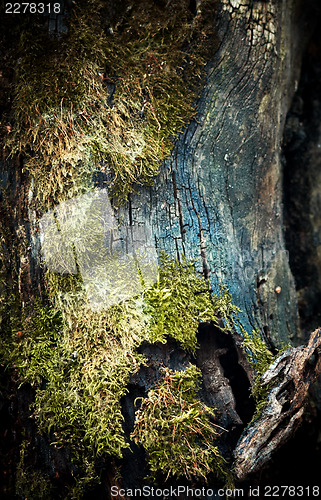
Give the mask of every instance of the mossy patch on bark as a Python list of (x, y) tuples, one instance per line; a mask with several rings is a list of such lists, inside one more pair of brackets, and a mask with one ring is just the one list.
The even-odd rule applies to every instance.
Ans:
[(47, 207), (83, 192), (90, 187), (93, 173), (98, 170), (108, 177), (108, 188), (116, 203), (122, 203), (137, 183), (152, 183), (162, 161), (170, 155), (176, 137), (180, 130), (194, 115), (195, 90), (200, 80), (206, 54), (214, 46), (215, 35), (212, 21), (215, 15), (215, 0), (203, 0), (201, 9), (194, 13), (190, 12), (188, 1), (160, 2), (125, 2), (120, 12), (115, 2), (108, 6), (99, 0), (77, 2), (66, 16), (67, 32), (49, 37), (41, 23), (34, 21), (24, 26), (15, 53), (10, 55), (15, 77), (12, 92), (12, 108), (1, 119), (2, 137), (7, 154), (23, 154), (24, 168), (34, 177), (36, 194), (42, 206)]
[[(3, 325), (4, 334), (1, 340), (1, 350), (3, 362), (15, 370), (20, 383), (32, 383), (36, 392), (33, 415), (40, 429), (51, 437), (52, 444), (58, 447), (67, 446), (71, 451), (79, 479), (85, 483), (95, 480), (95, 464), (98, 457), (120, 458), (125, 448), (131, 446), (124, 435), (121, 399), (127, 393), (129, 378), (148, 362), (147, 357), (138, 353), (139, 346), (144, 342), (165, 342), (170, 337), (174, 338), (188, 351), (195, 352), (197, 345), (196, 337), (199, 321), (211, 321), (223, 328), (221, 309), (224, 317), (228, 318), (231, 326), (236, 319), (237, 309), (232, 305), (230, 296), (226, 291), (219, 297), (212, 297), (203, 277), (199, 276), (191, 264), (174, 262), (163, 256), (158, 281), (141, 294), (133, 298), (98, 311), (92, 311), (80, 279), (71, 280), (69, 276), (61, 276), (51, 272), (47, 276), (48, 290), (54, 304), (43, 305), (37, 303), (33, 310), (27, 311), (26, 305), (20, 316)], [(210, 423), (206, 428), (205, 421), (203, 430), (197, 437), (196, 451), (185, 456), (182, 471), (188, 470), (191, 478), (194, 471), (200, 477), (205, 475), (209, 463), (215, 459), (222, 465), (218, 452), (203, 433), (212, 430)], [(173, 380), (177, 380), (179, 392), (182, 384), (191, 384), (186, 401), (193, 413), (195, 408), (200, 409), (202, 405), (196, 397), (197, 383), (200, 375), (196, 367), (190, 367), (187, 372), (173, 375)], [(179, 466), (176, 467), (172, 474), (179, 475)], [(151, 470), (157, 470), (155, 461)]]
[(260, 378), (264, 373), (272, 364), (290, 345), (284, 345), (274, 354), (270, 351), (265, 343), (262, 339), (258, 330), (253, 330), (251, 336), (244, 330), (242, 331), (243, 339), (243, 345), (248, 356), (248, 358), (256, 374), (251, 390), (253, 396), (255, 401), (256, 407), (252, 421), (259, 416), (266, 404), (267, 398), (272, 386), (265, 386), (263, 389), (260, 384)]
[(201, 377), (201, 372), (196, 366), (190, 365), (183, 371), (172, 371), (164, 368), (164, 377), (157, 387), (149, 391), (147, 399), (141, 398), (141, 407), (136, 411), (135, 426), (131, 438), (138, 444), (143, 446), (148, 455), (150, 470), (153, 477), (160, 472), (167, 478), (173, 476), (177, 478), (184, 477), (190, 480), (200, 480), (207, 481), (209, 475), (213, 473), (220, 478), (226, 478), (227, 473), (224, 460), (215, 443), (218, 436), (223, 430), (214, 424), (215, 416), (215, 411), (202, 403), (197, 397), (197, 393)]

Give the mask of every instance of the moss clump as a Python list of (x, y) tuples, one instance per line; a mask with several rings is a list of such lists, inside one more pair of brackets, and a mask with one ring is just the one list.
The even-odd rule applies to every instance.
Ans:
[[(183, 348), (195, 354), (197, 347), (197, 330), (200, 322), (213, 321), (217, 327), (229, 330), (233, 328), (233, 324), (236, 320), (238, 309), (232, 304), (231, 297), (226, 289), (222, 289), (221, 295), (212, 296), (204, 279), (195, 272), (194, 264), (184, 261), (180, 263), (170, 260), (164, 253), (161, 258), (161, 263), (158, 282), (144, 293), (145, 312), (150, 316), (150, 323), (149, 342), (166, 342), (167, 337), (171, 337), (179, 341)], [(224, 325), (220, 320), (224, 320)]]
[(54, 442), (56, 446), (70, 445), (75, 459), (81, 465), (94, 463), (95, 458), (105, 455), (121, 457), (123, 449), (127, 447), (122, 427), (123, 419), (120, 402), (121, 398), (127, 393), (127, 385), (130, 375), (136, 372), (145, 360), (137, 352), (137, 348), (144, 339), (145, 318), (142, 312), (136, 308), (134, 302), (117, 306), (104, 311), (93, 312), (83, 296), (75, 295), (72, 299), (64, 301), (63, 295), (58, 298), (56, 304), (60, 301), (64, 325), (61, 337), (57, 343), (51, 350), (51, 355), (45, 389), (38, 389), (34, 406), (35, 416), (40, 427), (47, 432), (54, 432)]
[[(25, 312), (25, 317), (20, 313), (20, 317), (11, 318), (12, 322), (9, 336), (1, 336), (1, 351), (7, 363), (12, 366), (17, 370), (19, 378), (23, 383), (27, 382), (35, 386), (40, 386), (43, 380), (47, 380), (49, 376), (52, 359), (52, 353), (61, 335), (62, 324), (62, 320), (60, 312), (47, 305), (43, 307), (38, 300), (30, 316)], [(12, 320), (15, 319), (15, 324)]]
[(206, 406), (197, 399), (197, 392), (201, 376), (200, 370), (191, 364), (185, 371), (172, 372), (166, 368), (163, 381), (154, 389), (148, 392), (148, 398), (142, 400), (141, 407), (136, 411), (135, 426), (131, 438), (137, 443), (144, 447), (148, 455), (150, 470), (154, 475), (159, 471), (168, 476), (183, 477), (190, 479), (202, 479), (206, 481), (209, 474), (215, 473), (221, 478), (225, 476), (224, 461), (219, 452), (217, 447), (213, 445), (219, 434), (218, 428), (210, 420), (215, 418), (214, 410)]
[[(9, 321), (2, 337), (1, 349), (4, 363), (15, 368), (21, 383), (30, 382), (37, 392), (32, 411), (40, 429), (48, 434), (53, 445), (60, 447), (68, 446), (73, 457), (76, 476), (81, 484), (91, 483), (96, 477), (95, 465), (98, 457), (121, 457), (124, 449), (129, 446), (124, 434), (121, 398), (127, 394), (129, 379), (148, 360), (137, 351), (142, 342), (165, 342), (168, 337), (174, 338), (187, 350), (195, 352), (197, 345), (196, 335), (199, 321), (213, 321), (222, 327), (221, 316), (227, 317), (231, 325), (236, 312), (227, 290), (219, 297), (211, 297), (204, 278), (198, 275), (192, 264), (173, 262), (163, 254), (157, 282), (141, 294), (112, 306), (93, 311), (80, 276), (62, 275), (47, 271), (46, 280), (53, 305), (36, 304), (34, 309), (25, 310)], [(195, 444), (195, 451), (187, 450), (186, 463), (182, 465), (182, 475), (187, 471), (190, 476), (206, 474), (208, 465), (217, 459), (219, 468), (219, 458), (216, 448), (209, 444), (209, 437), (213, 438), (217, 430), (206, 420), (210, 414), (203, 418), (199, 413), (203, 407), (195, 398), (199, 373), (193, 366), (184, 374), (170, 375), (177, 390), (176, 397), (182, 397), (182, 407), (173, 407), (174, 413), (180, 409), (186, 411), (186, 421), (179, 429), (179, 433), (188, 432), (189, 419), (201, 419), (201, 432), (207, 437), (203, 444)], [(195, 468), (191, 464), (195, 456), (199, 462)], [(201, 435), (197, 433), (193, 434), (196, 442)], [(164, 439), (168, 440), (167, 429)]]
[(253, 330), (251, 337), (245, 330), (242, 331), (243, 337), (243, 345), (247, 353), (250, 362), (255, 371), (256, 375), (254, 382), (251, 389), (251, 392), (254, 398), (256, 405), (255, 412), (252, 421), (259, 416), (265, 406), (268, 395), (272, 387), (271, 385), (265, 386), (263, 389), (260, 384), (260, 378), (269, 367), (289, 346), (283, 346), (274, 356), (261, 338), (260, 334), (257, 330)]
[(35, 179), (36, 192), (41, 204), (47, 207), (86, 190), (91, 182), (92, 173), (96, 169), (104, 171), (109, 179), (109, 188), (112, 196), (124, 201), (136, 182), (149, 183), (157, 173), (161, 161), (168, 157), (173, 147), (173, 139), (182, 127), (194, 114), (193, 102), (195, 98), (194, 88), (199, 79), (205, 56), (214, 38), (210, 12), (214, 11), (215, 1), (207, 0), (202, 3), (202, 12), (193, 15), (188, 7), (189, 2), (178, 0), (166, 3), (141, 0), (133, 4), (125, 1), (120, 12), (116, 1), (107, 6), (99, 0), (74, 4), (69, 14), (68, 32), (60, 34), (59, 39), (49, 38), (42, 26), (24, 26), (16, 52), (14, 95), (10, 126), (3, 124), (3, 129), (7, 131), (5, 143), (10, 154), (22, 153), (26, 160), (25, 167)]

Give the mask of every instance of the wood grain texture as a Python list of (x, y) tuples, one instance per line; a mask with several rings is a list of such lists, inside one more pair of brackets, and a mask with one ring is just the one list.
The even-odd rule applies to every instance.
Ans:
[(277, 358), (260, 379), (261, 388), (272, 386), (268, 396), (266, 405), (259, 417), (252, 422), (243, 433), (234, 451), (235, 461), (234, 471), (238, 479), (245, 479), (249, 474), (258, 470), (270, 460), (273, 452), (281, 446), (293, 433), (301, 422), (304, 410), (304, 404), (309, 389), (321, 371), (321, 328), (312, 332), (307, 346), (302, 346), (287, 349), (282, 355)]
[[(197, 269), (208, 278), (214, 291), (218, 293), (220, 283), (227, 284), (234, 302), (241, 309), (240, 322), (250, 334), (254, 327), (265, 333), (267, 345), (290, 341), (301, 343), (295, 285), (290, 268), (283, 233), (283, 203), (281, 145), (285, 118), (298, 83), (303, 52), (313, 23), (307, 6), (296, 0), (275, 1), (221, 0), (218, 13), (213, 14), (220, 43), (207, 66), (206, 80), (200, 90), (196, 118), (180, 134), (171, 157), (163, 166), (152, 187), (137, 186), (128, 203), (117, 211), (118, 220), (140, 237), (141, 245), (153, 243), (158, 251), (163, 250), (173, 258), (195, 260)], [(274, 382), (266, 408), (258, 419), (245, 431), (234, 452), (236, 476), (241, 480), (262, 467), (281, 444), (290, 437), (302, 418), (306, 394), (320, 369), (320, 329), (311, 336), (308, 346), (288, 349), (261, 378), (262, 385)], [(223, 434), (222, 440), (230, 441), (226, 448), (235, 446), (235, 436), (251, 418), (245, 408), (253, 375), (240, 347), (240, 340), (209, 328), (200, 332), (200, 347), (196, 361), (203, 374), (202, 398), (208, 405), (217, 407), (218, 422), (229, 431)], [(1, 200), (1, 215), (6, 237), (3, 243), (7, 260), (2, 263), (7, 283), (17, 282), (22, 300), (42, 291), (43, 284), (36, 219), (38, 215), (32, 211), (32, 185), (17, 162), (0, 164), (0, 180), (6, 194)], [(162, 362), (172, 369), (183, 369), (191, 359), (178, 346), (170, 343), (164, 345), (146, 346), (141, 350), (149, 357), (150, 365), (131, 380), (128, 397), (122, 402), (125, 424), (130, 430), (134, 416), (134, 396), (146, 392), (158, 378), (158, 368)], [(124, 457), (125, 484), (139, 486), (143, 481), (144, 456), (136, 450), (136, 454)], [(41, 442), (39, 447), (49, 458), (45, 467), (57, 470), (63, 475), (69, 466), (60, 457), (62, 466), (56, 465), (48, 442)], [(15, 416), (27, 418), (25, 397), (18, 400)], [(17, 447), (21, 434), (9, 443)], [(36, 429), (29, 431), (36, 437)]]
[[(299, 335), (296, 296), (283, 236), (281, 142), (285, 117), (299, 76), (300, 64), (305, 37), (303, 32), (304, 16), (298, 21), (298, 3), (288, 0), (284, 2), (221, 2), (217, 28), (221, 44), (207, 68), (207, 80), (200, 96), (197, 118), (180, 135), (171, 158), (163, 167), (152, 188), (140, 188), (120, 214), (127, 223), (142, 226), (147, 222), (153, 229), (156, 246), (174, 257), (196, 260), (198, 269), (211, 279), (213, 289), (217, 291), (220, 281), (228, 286), (235, 302), (242, 310), (241, 319), (243, 325), (249, 332), (257, 326), (277, 343)], [(274, 293), (277, 286), (281, 287), (281, 294)]]

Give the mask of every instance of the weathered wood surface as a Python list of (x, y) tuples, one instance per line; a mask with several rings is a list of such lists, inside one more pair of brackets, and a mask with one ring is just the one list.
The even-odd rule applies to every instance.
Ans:
[[(172, 257), (195, 259), (198, 269), (210, 278), (215, 291), (221, 281), (228, 286), (234, 301), (241, 309), (240, 320), (248, 332), (257, 327), (264, 331), (269, 342), (289, 341), (300, 342), (295, 284), (290, 270), (283, 232), (281, 143), (285, 118), (298, 83), (302, 56), (309, 35), (313, 27), (313, 1), (303, 5), (295, 0), (274, 1), (220, 0), (217, 28), (220, 45), (208, 67), (207, 79), (200, 95), (197, 118), (180, 135), (171, 158), (162, 166), (160, 174), (152, 188), (137, 186), (137, 192), (117, 214), (129, 226), (140, 226), (142, 238), (150, 243), (150, 227), (158, 250), (164, 249)], [(262, 378), (262, 385), (282, 375), (282, 381), (270, 393), (268, 407), (243, 437), (235, 451), (237, 476), (241, 479), (260, 467), (292, 432), (302, 417), (304, 396), (320, 368), (319, 352), (320, 334), (318, 330), (307, 347), (300, 347), (285, 352)], [(249, 416), (241, 409), (239, 388), (231, 382), (236, 372), (245, 378), (244, 386), (247, 392), (251, 375), (233, 341), (214, 338), (211, 331), (201, 335), (197, 364), (202, 368), (204, 383), (202, 394), (203, 400), (218, 408), (224, 425), (230, 431), (245, 424)], [(19, 270), (19, 286), (23, 295), (31, 295), (40, 284), (39, 243), (28, 206), (28, 178), (19, 176), (20, 166), (2, 164), (0, 175), (10, 200), (10, 206), (2, 206), (2, 218), (8, 229), (7, 248), (17, 249), (21, 239), (30, 245), (29, 262), (23, 262), (18, 254), (7, 255), (13, 268)], [(128, 481), (139, 485), (142, 456), (128, 457)], [(172, 360), (171, 368), (179, 369), (179, 350), (173, 357), (168, 344), (164, 357)], [(132, 420), (133, 405), (126, 400), (124, 406), (127, 422)], [(151, 364), (151, 371), (162, 360), (156, 349)], [(145, 391), (151, 385), (142, 372), (141, 386)], [(18, 420), (25, 409), (22, 402), (16, 412)], [(314, 352), (318, 361), (314, 365), (307, 364)], [(232, 374), (226, 367), (227, 362), (235, 370)], [(263, 444), (261, 450), (254, 446), (256, 442)], [(52, 467), (53, 460), (48, 451), (48, 460)], [(233, 351), (234, 361), (227, 355)], [(64, 473), (67, 467), (61, 466), (60, 472)], [(280, 293), (275, 293), (276, 287), (282, 288)]]
[[(220, 282), (227, 284), (237, 305), (242, 309), (241, 322), (248, 331), (258, 326), (276, 341), (292, 339), (299, 335), (296, 294), (283, 236), (281, 145), (285, 117), (298, 82), (302, 55), (307, 35), (305, 23), (307, 8), (303, 12), (295, 1), (272, 2), (224, 0), (220, 3), (217, 29), (221, 45), (208, 67), (207, 82), (201, 94), (197, 117), (180, 136), (171, 159), (163, 166), (153, 188), (137, 188), (138, 193), (119, 214), (130, 224), (152, 227), (157, 248), (162, 249), (174, 257), (185, 255), (189, 259), (195, 259), (199, 269), (209, 276), (215, 290)], [(280, 294), (274, 293), (277, 286), (282, 288)]]
[(235, 461), (234, 471), (238, 479), (243, 480), (250, 474), (257, 471), (269, 461), (274, 451), (280, 447), (293, 433), (301, 422), (304, 410), (304, 403), (310, 387), (321, 372), (321, 328), (312, 333), (307, 346), (301, 346), (294, 348), (289, 348), (280, 356), (273, 363), (260, 379), (261, 388), (272, 386), (268, 396), (266, 405), (260, 415), (250, 424), (241, 437), (234, 451)]
[[(256, 326), (265, 332), (268, 342), (292, 341), (301, 343), (295, 287), (284, 239), (281, 147), (285, 118), (298, 85), (302, 56), (313, 22), (305, 23), (311, 13), (296, 2), (252, 2), (246, 1), (221, 1), (218, 23), (220, 46), (209, 66), (206, 85), (200, 97), (197, 119), (181, 134), (171, 158), (162, 168), (153, 188), (138, 188), (137, 195), (132, 196), (129, 204), (120, 210), (120, 215), (131, 224), (152, 227), (156, 246), (174, 257), (185, 256), (196, 261), (198, 269), (210, 278), (213, 288), (217, 291), (219, 281), (228, 285), (235, 303), (243, 310), (240, 316), (242, 325), (250, 332)], [(211, 333), (211, 340), (203, 337), (197, 361), (203, 372), (204, 388), (202, 395), (205, 401), (216, 406), (222, 416), (222, 423), (230, 431), (246, 422), (246, 415), (242, 414), (235, 391), (222, 365), (221, 347)], [(284, 433), (279, 432), (269, 447), (270, 456), (295, 429), (303, 413), (302, 401), (296, 400), (296, 410)], [(239, 448), (240, 462), (247, 452), (248, 441), (241, 452)], [(256, 470), (265, 463), (263, 459), (258, 461)], [(249, 472), (244, 469), (239, 478), (244, 478)], [(239, 369), (239, 359), (233, 366), (234, 371)], [(300, 353), (303, 348), (299, 348), (292, 353)]]

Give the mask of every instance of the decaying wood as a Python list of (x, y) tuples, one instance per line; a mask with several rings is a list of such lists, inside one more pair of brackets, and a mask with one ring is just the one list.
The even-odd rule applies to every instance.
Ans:
[(296, 348), (289, 348), (281, 355), (275, 361), (261, 377), (260, 382), (262, 387), (272, 387), (268, 397), (266, 405), (259, 417), (250, 424), (243, 433), (234, 452), (235, 460), (234, 472), (239, 480), (245, 479), (251, 473), (255, 472), (267, 463), (274, 451), (280, 447), (293, 433), (301, 422), (304, 409), (304, 404), (309, 388), (321, 371), (321, 329), (317, 329), (311, 335), (307, 346), (300, 346)]
[[(204, 85), (198, 104), (197, 120), (192, 121), (178, 138), (171, 157), (162, 167), (153, 187), (138, 186), (129, 203), (119, 210), (119, 220), (126, 224), (140, 227), (142, 244), (150, 244), (146, 228), (151, 228), (157, 250), (163, 250), (173, 258), (195, 261), (196, 269), (210, 278), (213, 290), (218, 290), (220, 281), (226, 284), (236, 305), (241, 309), (239, 317), (243, 327), (249, 332), (256, 327), (276, 344), (290, 339), (301, 343), (298, 321), (296, 292), (284, 243), (282, 212), (282, 164), (280, 154), (284, 123), (300, 74), (301, 61), (308, 34), (305, 17), (309, 9), (301, 9), (301, 3), (294, 0), (275, 2), (220, 0), (217, 14), (216, 31), (220, 44), (208, 66)], [(277, 287), (282, 289), (281, 293), (274, 293)]]
[[(295, 283), (291, 273), (284, 239), (281, 147), (285, 118), (300, 77), (301, 62), (306, 43), (318, 18), (311, 14), (312, 5), (318, 6), (317, 0), (312, 0), (306, 3), (295, 0), (274, 1), (220, 0), (215, 17), (219, 46), (209, 62), (204, 86), (200, 93), (197, 119), (193, 120), (178, 138), (171, 158), (162, 167), (153, 187), (138, 186), (127, 205), (120, 208), (117, 215), (125, 226), (141, 229), (141, 245), (150, 245), (150, 227), (157, 251), (162, 250), (171, 257), (196, 262), (196, 268), (210, 278), (213, 290), (218, 291), (220, 282), (226, 283), (236, 305), (241, 308), (240, 319), (242, 326), (250, 333), (255, 326), (275, 343), (299, 337)], [(235, 451), (235, 473), (240, 480), (263, 466), (300, 423), (308, 389), (321, 369), (321, 329), (311, 335), (308, 346), (289, 349), (278, 358), (260, 380), (263, 386), (273, 383), (265, 408), (260, 415), (243, 433)], [(247, 379), (251, 375), (238, 345), (228, 337), (203, 326), (199, 339), (197, 362), (203, 374), (202, 401), (218, 410), (219, 424), (229, 430), (222, 437), (226, 440), (247, 421), (248, 390)], [(42, 272), (39, 263), (38, 254), (40, 246), (33, 232), (33, 221), (28, 200), (30, 193), (27, 176), (19, 177), (21, 166), (1, 162), (0, 179), (7, 197), (8, 209), (2, 204), (0, 213), (7, 230), (5, 242), (9, 270), (5, 277), (10, 284), (11, 268), (18, 269), (19, 291), (23, 299), (41, 289)], [(34, 442), (37, 457), (47, 457), (42, 469), (57, 473), (66, 488), (73, 479), (67, 451), (54, 449), (30, 427), (28, 408), (30, 404), (23, 387), (12, 408), (12, 402), (0, 400), (0, 406), (5, 408), (6, 421), (2, 420), (1, 444), (9, 450), (0, 461), (9, 471), (6, 479), (14, 477), (18, 451), (26, 427)], [(133, 426), (135, 397), (148, 391), (157, 374), (160, 362), (175, 370), (181, 370), (189, 361), (189, 355), (169, 341), (166, 345), (144, 346), (144, 354), (149, 356), (150, 366), (141, 371), (131, 382), (130, 392), (122, 403), (126, 427)], [(144, 455), (137, 449), (125, 456), (123, 486), (143, 485)], [(24, 261), (16, 249), (26, 242), (30, 263)], [(50, 22), (50, 32), (58, 31), (61, 20)], [(116, 484), (113, 477), (106, 479), (107, 489)], [(11, 425), (15, 432), (7, 433), (5, 425)], [(311, 209), (310, 205), (306, 210), (308, 220)], [(297, 229), (294, 235), (296, 246), (298, 238)]]

